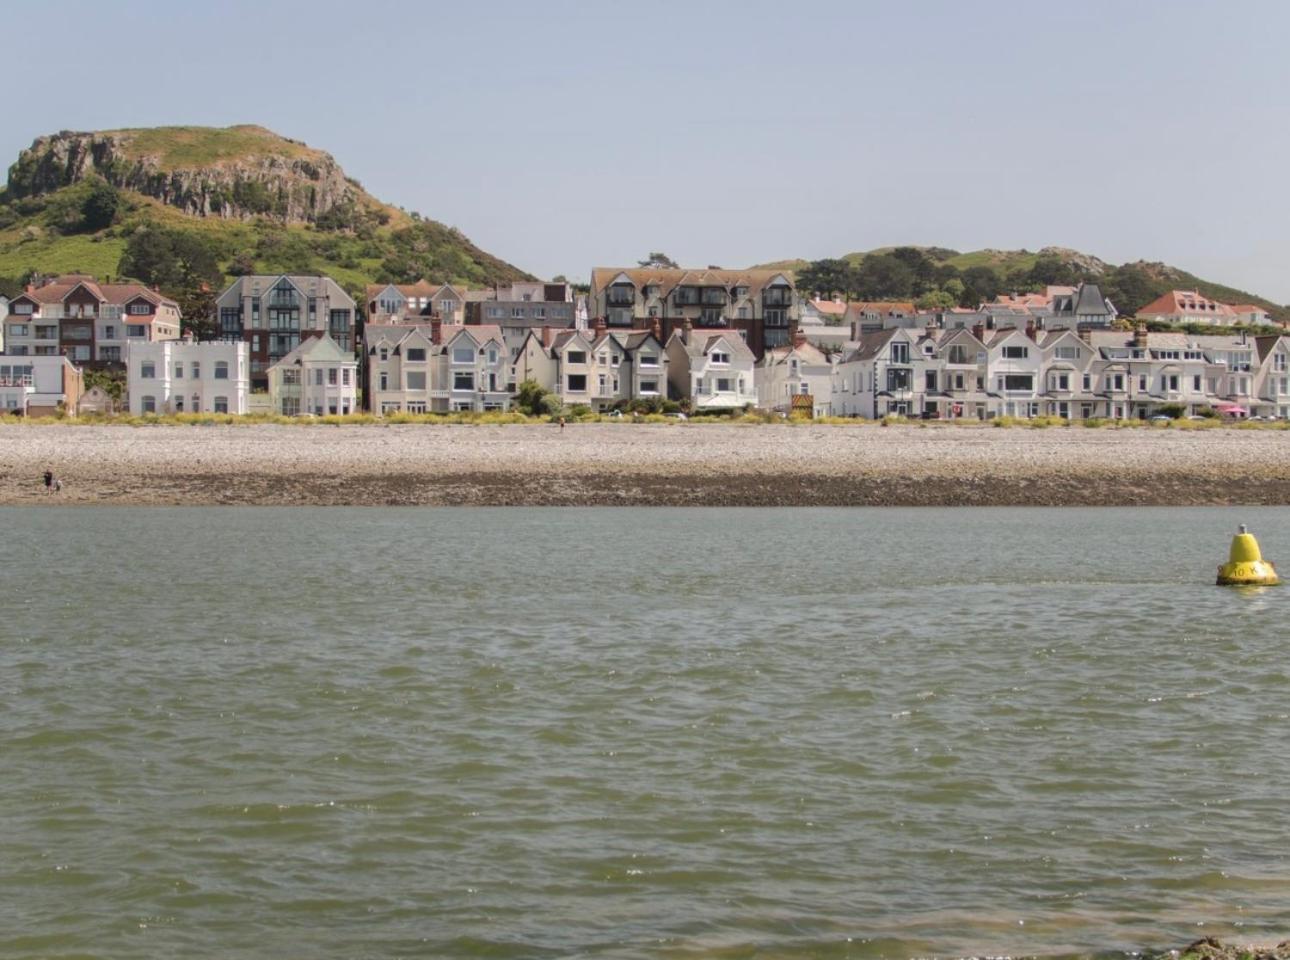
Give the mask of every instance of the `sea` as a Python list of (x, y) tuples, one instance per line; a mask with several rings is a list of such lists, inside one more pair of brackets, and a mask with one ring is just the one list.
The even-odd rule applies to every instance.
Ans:
[(1290, 588), (1218, 589), (1213, 579), (1239, 523), (1248, 523), (1270, 558), (1290, 565), (1290, 509), (1136, 509), (194, 508), (2, 508), (6, 562), (0, 611), (0, 958), (886, 958), (992, 956), (1116, 956), (1183, 945), (1202, 936), (1269, 944), (1290, 935)]

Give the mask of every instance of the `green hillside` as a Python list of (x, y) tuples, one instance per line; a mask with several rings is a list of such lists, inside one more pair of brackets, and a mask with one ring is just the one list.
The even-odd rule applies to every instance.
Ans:
[[(246, 272), (329, 274), (354, 294), (373, 282), (411, 282), (422, 277), (477, 287), (530, 277), (526, 272), (480, 249), (459, 231), (392, 207), (370, 196), (326, 154), (258, 127), (220, 128), (177, 127), (57, 135), (39, 140), (10, 168), (8, 185), (0, 194), (0, 290), (10, 292), (32, 273), (82, 272), (100, 277), (130, 275), (178, 296), (186, 292), (176, 286), (219, 286)], [(161, 264), (157, 249), (176, 251)], [(103, 162), (101, 144), (109, 143), (110, 159)]]
[(798, 259), (759, 265), (794, 272), (799, 283), (821, 292), (833, 291), (860, 299), (920, 300), (926, 305), (973, 307), (1000, 294), (1041, 290), (1049, 284), (1073, 285), (1083, 281), (1097, 282), (1122, 315), (1130, 315), (1171, 289), (1195, 289), (1205, 296), (1227, 303), (1249, 303), (1264, 306), (1277, 321), (1290, 321), (1290, 307), (1233, 287), (1207, 280), (1166, 264), (1141, 261), (1117, 266), (1072, 249), (1051, 247), (1036, 251), (987, 249), (961, 253), (944, 247), (882, 247), (815, 262)]

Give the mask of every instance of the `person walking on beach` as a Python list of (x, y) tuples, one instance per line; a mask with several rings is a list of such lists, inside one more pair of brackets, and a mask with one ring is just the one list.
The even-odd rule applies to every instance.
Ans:
[(51, 470), (47, 469), (43, 475), (44, 484), (47, 496), (50, 492), (51, 494), (54, 480), (54, 476)]

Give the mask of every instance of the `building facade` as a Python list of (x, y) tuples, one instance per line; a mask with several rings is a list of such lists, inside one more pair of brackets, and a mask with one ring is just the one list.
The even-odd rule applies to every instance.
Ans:
[(25, 356), (0, 355), (0, 414), (40, 417), (56, 415), (60, 410), (75, 415), (83, 392), (83, 375), (81, 370), (62, 355)]
[(708, 410), (730, 410), (756, 405), (755, 371), (756, 357), (737, 329), (696, 329), (687, 323), (671, 335), (666, 344), (669, 395), (672, 399), (688, 401), (693, 412)]
[(126, 356), (127, 402), (130, 413), (136, 415), (174, 413), (221, 413), (241, 415), (247, 413), (249, 386), (249, 364), (247, 343), (243, 342), (196, 342), (181, 340), (129, 345)]
[(66, 275), (30, 285), (10, 301), (4, 324), (5, 353), (17, 356), (66, 356), (75, 363), (92, 366), (109, 366), (124, 363), (124, 352), (130, 344), (174, 340), (180, 336), (181, 314), (177, 304), (157, 291), (137, 283), (101, 284), (88, 275)]
[(355, 302), (333, 279), (323, 276), (283, 275), (250, 275), (237, 278), (217, 299), (215, 309), (219, 340), (247, 342), (252, 389), (265, 389), (268, 384), (268, 369), (289, 355), (305, 340), (327, 335), (341, 351), (352, 353), (354, 349)]
[(357, 412), (357, 363), (352, 352), (341, 347), (327, 333), (306, 339), (267, 370), (269, 402), (274, 413), (285, 416), (314, 415), (347, 415)]
[(657, 320), (665, 343), (688, 322), (695, 329), (724, 329), (741, 338), (757, 359), (769, 348), (789, 344), (791, 331), (799, 321), (802, 309), (790, 274), (772, 270), (726, 270), (714, 268), (699, 270), (656, 268), (600, 268), (593, 269), (588, 311), (593, 318), (603, 321), (609, 329), (651, 328)]

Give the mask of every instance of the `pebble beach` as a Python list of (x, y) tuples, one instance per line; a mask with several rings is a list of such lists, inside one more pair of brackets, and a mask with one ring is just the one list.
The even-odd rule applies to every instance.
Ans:
[[(0, 503), (11, 504), (519, 505), (1198, 505), (1290, 503), (1290, 432), (1262, 430), (1089, 429), (1076, 427), (994, 429), (987, 426), (667, 424), (474, 425), (376, 424), (295, 426), (272, 424), (119, 426), (27, 423), (0, 427)], [(50, 468), (62, 481), (61, 493), (47, 496), (40, 478)]]

